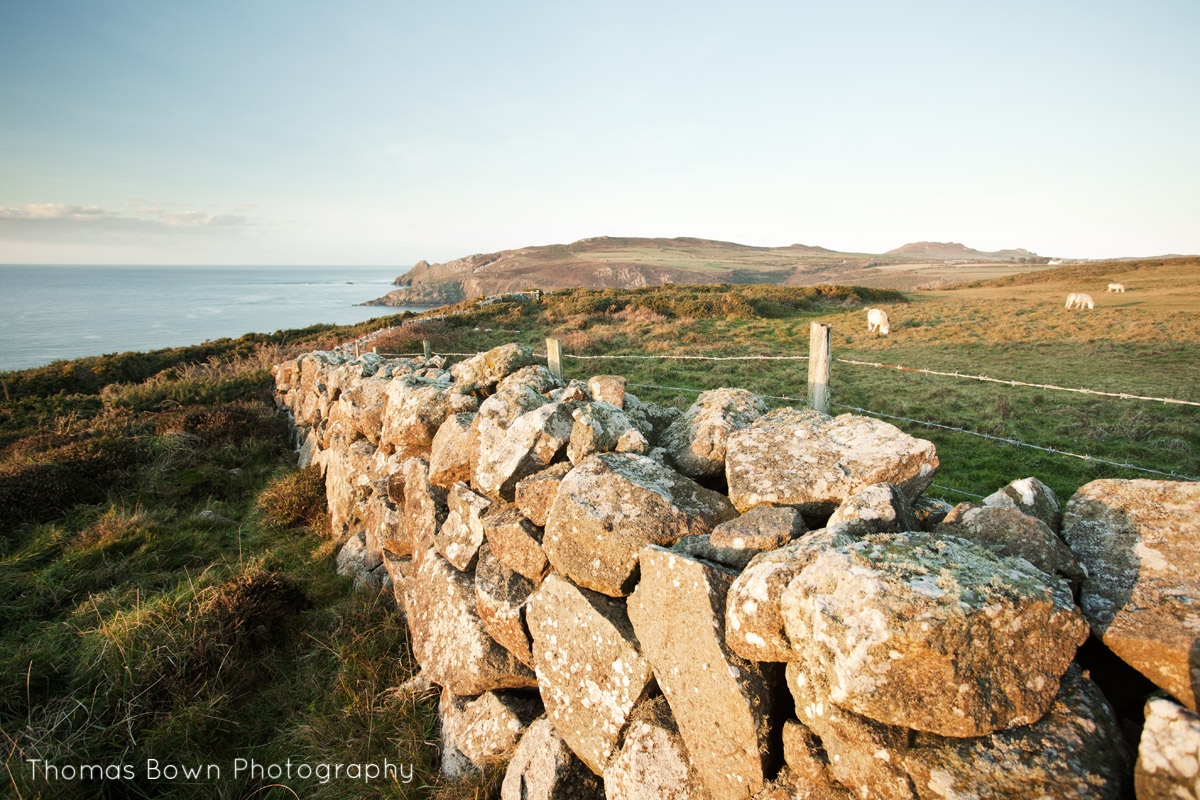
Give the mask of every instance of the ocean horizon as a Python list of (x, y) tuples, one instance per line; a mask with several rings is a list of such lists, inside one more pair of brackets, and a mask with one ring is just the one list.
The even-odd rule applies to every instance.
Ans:
[(351, 324), (402, 312), (405, 308), (358, 305), (384, 295), (407, 267), (305, 266), (214, 267), (46, 265), (0, 265), (0, 372), (42, 366), (58, 360), (129, 351), (142, 351), (189, 345), (256, 332), (266, 333), (324, 323)]

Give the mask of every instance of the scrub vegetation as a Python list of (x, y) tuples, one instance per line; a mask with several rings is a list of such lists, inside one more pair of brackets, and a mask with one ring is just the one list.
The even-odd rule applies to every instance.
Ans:
[[(271, 402), (270, 364), (401, 322), (394, 317), (352, 327), (317, 327), (161, 351), (88, 358), (0, 376), (0, 731), (4, 741), (7, 791), (14, 797), (293, 797), (269, 778), (231, 778), (233, 759), (339, 764), (392, 762), (412, 765), (413, 781), (355, 784), (354, 796), (462, 798), (496, 794), (496, 774), (448, 787), (438, 781), (436, 697), (400, 691), (415, 669), (404, 625), (389, 600), (356, 590), (336, 573), (320, 474), (296, 468), (285, 421)], [(832, 323), (834, 357), (1026, 381), (1200, 401), (1200, 263), (1129, 265), (949, 291), (906, 295), (883, 289), (757, 285), (559, 291), (536, 303), (459, 304), (455, 315), (394, 329), (373, 342), (381, 352), (417, 353), (426, 339), (441, 353), (471, 353), (514, 340), (542, 349), (545, 336), (560, 338), (568, 355), (654, 357), (565, 361), (567, 378), (621, 373), (643, 398), (686, 408), (701, 389), (735, 385), (769, 396), (804, 399), (810, 322)], [(835, 413), (851, 406), (1200, 478), (1200, 408), (986, 383), (836, 362), (831, 384)], [(988, 493), (1017, 478), (1036, 474), (1066, 500), (1079, 485), (1096, 478), (1155, 476), (897, 420), (899, 427), (936, 443), (943, 466), (930, 493), (955, 502)], [(29, 758), (52, 764), (134, 764), (136, 780), (50, 781), (32, 778)], [(224, 765), (220, 782), (153, 781), (143, 778), (148, 757), (163, 763)], [(345, 797), (349, 783), (291, 783), (303, 797)], [(893, 328), (888, 338), (866, 333), (865, 308), (886, 308)], [(666, 355), (801, 356), (800, 360), (704, 361), (661, 359)], [(1093, 312), (1066, 312), (1063, 291), (1091, 291), (1098, 305)], [(1102, 286), (1121, 271), (1137, 276), (1126, 296), (1104, 296)]]

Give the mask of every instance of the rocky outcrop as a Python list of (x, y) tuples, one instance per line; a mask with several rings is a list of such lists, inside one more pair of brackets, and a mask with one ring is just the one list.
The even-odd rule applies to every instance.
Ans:
[(1200, 484), (1142, 480), (1096, 480), (1080, 488), (1067, 504), (1063, 521), (1063, 536), (1088, 573), (1081, 590), (1081, 607), (1094, 633), (1115, 653), (1194, 712), (1198, 703), (1194, 687), (1200, 679), (1196, 659), (1200, 614), (1200, 550), (1196, 546), (1200, 508)]

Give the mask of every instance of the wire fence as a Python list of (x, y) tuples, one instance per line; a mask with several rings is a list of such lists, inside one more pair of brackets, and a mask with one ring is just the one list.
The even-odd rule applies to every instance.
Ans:
[[(868, 416), (903, 422), (979, 438), (1043, 453), (1140, 473), (1193, 482), (1200, 479), (1173, 471), (1162, 470), (1031, 443), (1014, 438), (994, 435), (961, 427), (886, 413), (861, 407), (839, 403), (830, 403), (834, 406)], [(1144, 401), (1183, 406), (1200, 407), (1200, 402), (1166, 397), (1156, 397), (1127, 392), (1114, 392), (1081, 388), (1066, 387), (979, 375), (956, 371), (952, 372), (841, 358), (832, 358), (837, 363), (1004, 385), (1099, 396), (1132, 401)], [(708, 355), (641, 354), (606, 354), (590, 355), (559, 353), (561, 358), (577, 361), (620, 360), (650, 361), (713, 362), (787, 362), (810, 361), (811, 356), (751, 355), (724, 356)], [(686, 387), (630, 382), (630, 387), (701, 395), (705, 390)], [(804, 398), (755, 393), (762, 399), (806, 405), (808, 401)], [(979, 498), (983, 496), (952, 487), (933, 484), (936, 488), (966, 496)], [(479, 353), (439, 352), (441, 356), (469, 358)], [(383, 354), (389, 357), (424, 357), (424, 353), (410, 354)], [(548, 352), (535, 351), (535, 357), (548, 358)]]

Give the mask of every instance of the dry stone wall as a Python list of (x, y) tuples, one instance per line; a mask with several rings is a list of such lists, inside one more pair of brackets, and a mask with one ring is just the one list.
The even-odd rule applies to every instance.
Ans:
[[(277, 399), (293, 418), (300, 460), (324, 471), (334, 536), (345, 537), (337, 568), (373, 590), (391, 593), (407, 622), (423, 678), (440, 687), (445, 772), (506, 766), (503, 798), (703, 798), (714, 800), (810, 798), (1120, 798), (1137, 797), (1196, 797), (1200, 788), (1200, 725), (1193, 688), (1200, 680), (1200, 486), (1173, 482), (1095, 481), (1063, 505), (1036, 477), (1016, 480), (979, 503), (952, 507), (923, 496), (940, 464), (933, 445), (874, 418), (769, 408), (740, 388), (706, 391), (684, 413), (637, 399), (618, 375), (562, 383), (524, 345), (510, 344), (457, 363), (316, 352), (275, 367)], [(1123, 690), (1078, 649), (1086, 639), (1090, 648), (1124, 659), (1156, 695), (1133, 697), (1135, 712), (1118, 718), (1109, 699)]]

